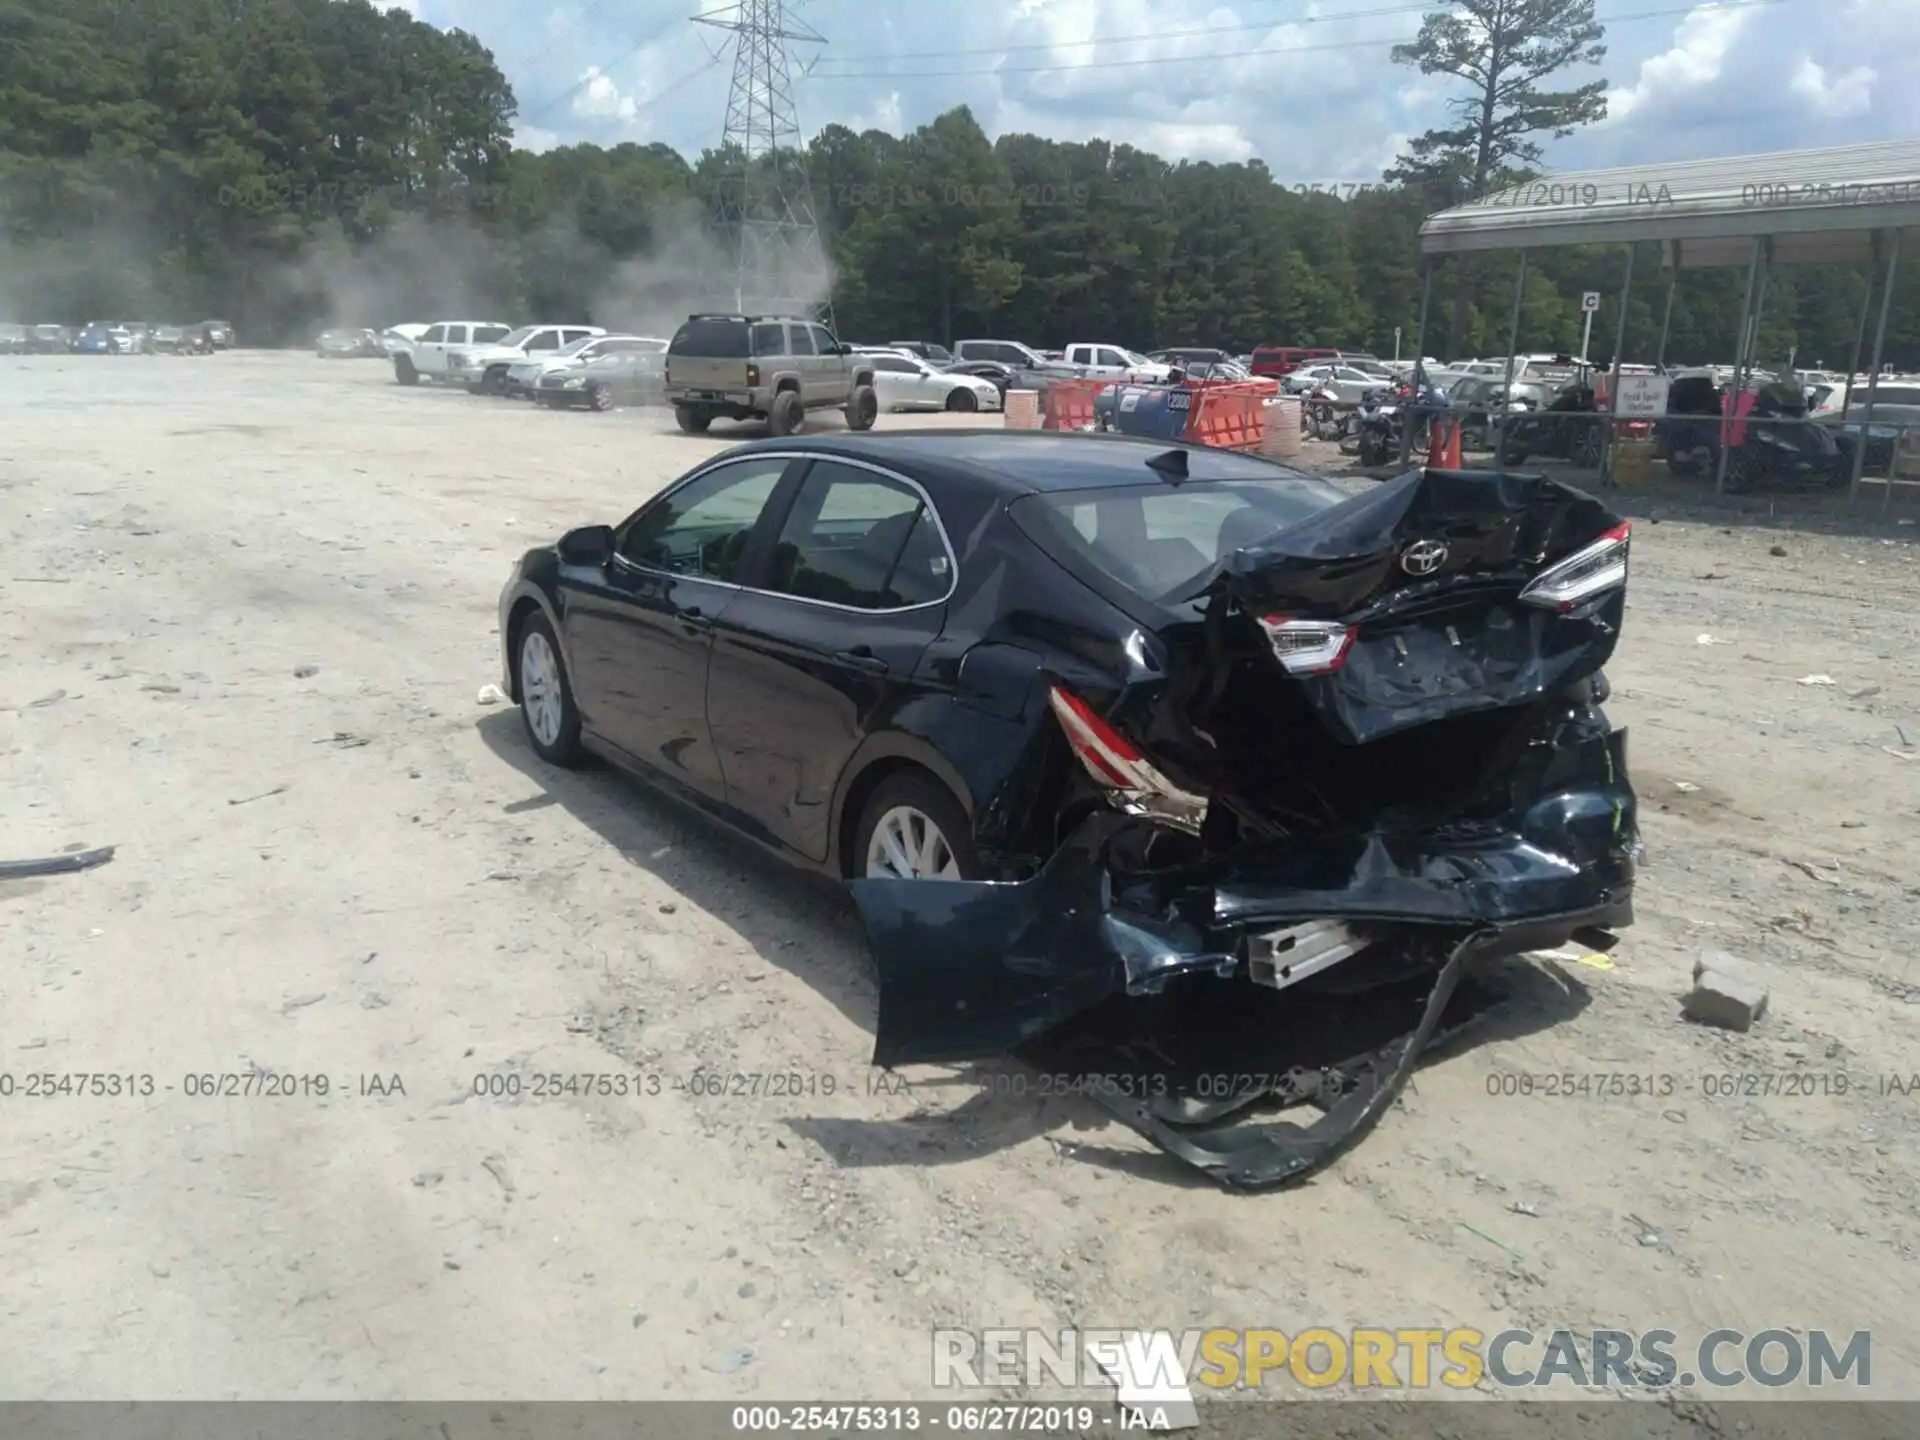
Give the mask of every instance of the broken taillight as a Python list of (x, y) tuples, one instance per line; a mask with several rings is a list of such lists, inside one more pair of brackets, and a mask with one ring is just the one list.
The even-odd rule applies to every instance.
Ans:
[(1606, 591), (1624, 585), (1628, 576), (1630, 523), (1623, 523), (1604, 534), (1597, 540), (1539, 574), (1521, 592), (1519, 599), (1524, 603), (1565, 612)]
[(1105, 789), (1116, 793), (1123, 809), (1148, 815), (1197, 834), (1208, 807), (1205, 798), (1178, 788), (1147, 760), (1143, 753), (1100, 718), (1086, 701), (1057, 685), (1050, 690), (1050, 704), (1073, 751), (1092, 778)]
[(1300, 619), (1285, 615), (1259, 616), (1259, 622), (1268, 637), (1274, 653), (1290, 674), (1304, 676), (1328, 674), (1338, 670), (1345, 662), (1356, 635), (1355, 628), (1338, 622)]

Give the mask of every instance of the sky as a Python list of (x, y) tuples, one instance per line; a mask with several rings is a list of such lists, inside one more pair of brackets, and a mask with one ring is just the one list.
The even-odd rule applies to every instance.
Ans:
[[(1447, 121), (1446, 102), (1458, 85), (1391, 63), (1391, 47), (1416, 33), (1425, 6), (1402, 0), (1020, 0), (789, 0), (790, 24), (817, 32), (826, 43), (792, 42), (794, 99), (803, 135), (832, 123), (903, 134), (964, 102), (990, 135), (1032, 133), (1059, 140), (1114, 139), (1178, 160), (1263, 160), (1282, 182), (1309, 185), (1374, 183), (1410, 136)], [(1595, 71), (1568, 73), (1568, 86), (1603, 77), (1609, 84), (1610, 118), (1567, 139), (1546, 141), (1549, 170), (1754, 154), (1920, 135), (1920, 0), (1598, 0), (1609, 53)], [(407, 0), (402, 6), (429, 23), (471, 31), (490, 49), (521, 103), (515, 142), (531, 150), (572, 143), (664, 142), (691, 156), (720, 139), (732, 68), (731, 33), (691, 22), (700, 0)]]

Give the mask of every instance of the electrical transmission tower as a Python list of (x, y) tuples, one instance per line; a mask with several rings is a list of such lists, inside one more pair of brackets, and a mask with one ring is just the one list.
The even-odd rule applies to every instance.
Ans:
[(733, 304), (746, 313), (808, 314), (832, 324), (830, 266), (813, 205), (793, 93), (789, 43), (825, 44), (824, 37), (788, 15), (785, 0), (741, 0), (733, 6), (693, 17), (695, 22), (734, 32), (734, 68), (722, 143), (727, 166), (715, 197), (715, 220), (734, 251)]

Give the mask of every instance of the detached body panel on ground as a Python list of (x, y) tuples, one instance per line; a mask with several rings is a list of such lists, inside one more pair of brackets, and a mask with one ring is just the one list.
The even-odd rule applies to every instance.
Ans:
[[(1472, 961), (1629, 923), (1638, 840), (1623, 739), (1598, 707), (1625, 600), (1627, 530), (1596, 500), (1538, 475), (1419, 471), (1351, 498), (1324, 482), (1247, 456), (1113, 437), (952, 431), (748, 444), (699, 469), (617, 527), (591, 527), (524, 556), (500, 599), (507, 680), (550, 758), (582, 743), (691, 800), (792, 862), (851, 878), (881, 978), (876, 1064), (965, 1060), (1040, 1044), (1085, 1047), (1117, 1007), (1131, 1026), (1150, 997), (1284, 994), (1290, 1008), (1418, 983), (1427, 997), (1316, 1092), (1352, 1125), (1252, 1154), (1203, 1128), (1168, 1146), (1232, 1184), (1277, 1183), (1324, 1161), (1385, 1108)], [(952, 862), (945, 883), (902, 882), (874, 827), (874, 808), (911, 783)], [(1160, 1073), (1172, 1106), (1121, 1115), (1165, 1145), (1191, 1099), (1177, 1070)]]

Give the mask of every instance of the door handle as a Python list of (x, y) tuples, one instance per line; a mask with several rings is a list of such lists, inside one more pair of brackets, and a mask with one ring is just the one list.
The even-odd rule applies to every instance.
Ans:
[(860, 645), (848, 650), (836, 652), (835, 660), (854, 668), (875, 674), (885, 674), (889, 668), (887, 662), (874, 654), (870, 648), (864, 645)]
[(700, 632), (711, 630), (714, 621), (705, 616), (701, 608), (697, 606), (692, 606), (679, 610), (677, 618), (689, 631)]

